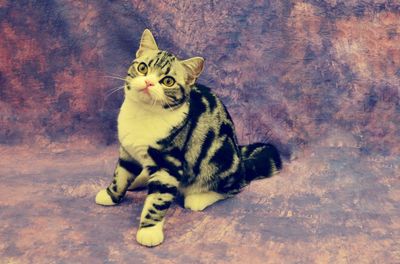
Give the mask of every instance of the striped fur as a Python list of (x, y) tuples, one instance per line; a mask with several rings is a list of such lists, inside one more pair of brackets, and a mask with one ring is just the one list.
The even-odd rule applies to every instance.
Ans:
[[(203, 67), (203, 60), (197, 57), (184, 61), (165, 51), (159, 51), (150, 32), (145, 31), (136, 58), (129, 69), (125, 87), (125, 97), (118, 119), (118, 133), (120, 144), (120, 156), (115, 170), (113, 182), (104, 190), (100, 191), (96, 197), (96, 203), (104, 205), (112, 205), (120, 202), (128, 189), (132, 189), (144, 186), (148, 187), (147, 197), (142, 211), (137, 240), (141, 245), (154, 246), (159, 244), (164, 240), (163, 227), (165, 214), (177, 195), (181, 194), (184, 198), (185, 207), (195, 211), (199, 211), (218, 201), (232, 196), (238, 193), (253, 180), (271, 176), (283, 167), (278, 150), (270, 144), (256, 143), (246, 146), (239, 146), (235, 133), (233, 121), (221, 100), (206, 87), (195, 82)], [(174, 78), (174, 84), (167, 88), (162, 81), (167, 76)], [(142, 67), (137, 66), (144, 62), (148, 68)]]

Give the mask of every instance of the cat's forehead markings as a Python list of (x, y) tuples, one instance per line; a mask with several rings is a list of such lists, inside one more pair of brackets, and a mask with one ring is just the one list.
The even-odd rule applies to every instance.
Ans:
[(161, 68), (165, 68), (164, 67), (172, 62), (174, 57), (171, 53), (164, 51), (162, 51), (157, 54), (157, 60), (155, 64), (156, 65)]

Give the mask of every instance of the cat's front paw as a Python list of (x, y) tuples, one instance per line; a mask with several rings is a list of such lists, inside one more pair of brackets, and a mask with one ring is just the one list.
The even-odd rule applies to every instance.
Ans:
[(136, 238), (138, 243), (145, 246), (152, 247), (156, 246), (162, 243), (164, 239), (164, 236), (162, 228), (162, 224), (157, 224), (157, 225), (150, 227), (143, 227), (138, 230)]
[(106, 189), (103, 189), (98, 192), (95, 199), (95, 202), (100, 205), (109, 206), (117, 204), (115, 203), (114, 203), (112, 199), (108, 193), (107, 193)]

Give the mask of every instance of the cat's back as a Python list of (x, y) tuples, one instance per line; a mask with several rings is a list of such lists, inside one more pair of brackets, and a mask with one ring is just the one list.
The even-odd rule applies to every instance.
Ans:
[(185, 166), (185, 176), (182, 181), (184, 188), (182, 187), (181, 191), (186, 194), (208, 190), (215, 182), (217, 175), (230, 175), (238, 171), (239, 161), (239, 157), (237, 145), (237, 141), (234, 130), (234, 124), (221, 100), (207, 87), (203, 85), (196, 84), (192, 89), (190, 96), (190, 107), (188, 117), (188, 121), (189, 128), (187, 140), (184, 148)]

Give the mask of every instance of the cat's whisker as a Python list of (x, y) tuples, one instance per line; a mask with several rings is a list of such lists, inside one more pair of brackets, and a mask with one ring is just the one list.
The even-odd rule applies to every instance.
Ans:
[(160, 98), (162, 102), (162, 97), (161, 97), (159, 92), (157, 90), (153, 90), (156, 98), (156, 101), (160, 101)]
[(115, 87), (108, 90), (106, 93), (112, 92), (116, 90), (122, 88), (120, 87), (124, 87), (124, 85), (116, 87)]
[(108, 76), (115, 77), (124, 78), (124, 76), (121, 76), (114, 73), (109, 73), (108, 75), (104, 75), (104, 76)]
[(172, 107), (164, 97), (163, 102), (165, 102), (167, 104), (170, 109), (174, 109)]
[(113, 91), (110, 92), (105, 95), (105, 98), (107, 98), (114, 93), (120, 90), (124, 89), (124, 86), (120, 86), (122, 87), (118, 87), (118, 88), (113, 90)]
[(107, 91), (106, 94), (109, 94), (114, 92), (122, 88), (124, 88), (124, 86), (118, 86), (120, 87), (113, 88)]
[(161, 101), (162, 103), (166, 103), (168, 106), (168, 108), (172, 109), (172, 106), (170, 105), (165, 97), (166, 96), (160, 96)]
[[(157, 92), (157, 90), (153, 90), (154, 92), (154, 94), (156, 98), (155, 103), (158, 100), (162, 102), (164, 102), (163, 98), (161, 94), (162, 93)], [(160, 116), (161, 118), (166, 124), (171, 125), (166, 119), (161, 116)], [(167, 102), (166, 103), (169, 105)]]
[(126, 79), (121, 77), (113, 76), (108, 76), (110, 75), (106, 76), (103, 76), (101, 77), (114, 79), (126, 81)]

